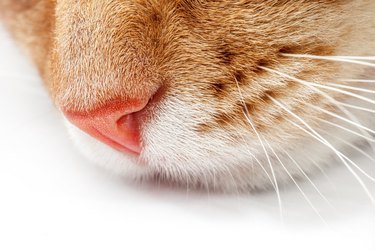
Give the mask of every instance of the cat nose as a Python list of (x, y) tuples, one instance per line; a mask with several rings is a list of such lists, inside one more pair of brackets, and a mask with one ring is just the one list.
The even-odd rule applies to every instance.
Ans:
[(124, 101), (119, 100), (110, 102), (99, 108), (89, 112), (76, 112), (64, 111), (65, 116), (76, 126), (88, 134), (106, 144), (119, 151), (126, 153), (126, 154), (139, 155), (141, 151), (140, 133), (139, 114), (147, 105), (149, 100), (130, 100)]

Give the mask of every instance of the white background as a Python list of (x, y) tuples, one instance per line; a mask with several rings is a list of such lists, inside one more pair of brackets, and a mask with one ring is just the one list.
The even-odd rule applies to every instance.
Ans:
[[(80, 155), (69, 140), (60, 116), (51, 103), (36, 72), (14, 45), (4, 32), (0, 30), (0, 208), (0, 249), (208, 249), (375, 249), (375, 209), (352, 175), (342, 165), (326, 170), (327, 174), (313, 178), (314, 182), (329, 202), (324, 201), (308, 182), (301, 182), (300, 186), (311, 203), (307, 201), (297, 187), (291, 187), (281, 192), (283, 215), (280, 219), (276, 195), (272, 192), (249, 195), (224, 195), (188, 192), (153, 186), (130, 184), (97, 168)], [(375, 177), (374, 163), (359, 156), (354, 160)], [(367, 180), (368, 189), (375, 195), (375, 185)]]

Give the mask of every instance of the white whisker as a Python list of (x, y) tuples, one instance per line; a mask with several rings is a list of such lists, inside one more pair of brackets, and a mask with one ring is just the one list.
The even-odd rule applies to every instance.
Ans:
[[(253, 160), (255, 160), (258, 165), (259, 165), (266, 175), (274, 189), (276, 190), (276, 188), (275, 184), (274, 184), (272, 179), (268, 172), (263, 165), (256, 156), (252, 153), (250, 151), (247, 147), (246, 149), (247, 153), (252, 157), (252, 165), (251, 163), (252, 169), (252, 173), (254, 173), (254, 165)], [(245, 144), (246, 141), (242, 134), (241, 133), (237, 133), (242, 139)], [(236, 130), (234, 126), (232, 124), (228, 123), (228, 125), (232, 127), (235, 131)], [(234, 178), (233, 179), (234, 181)]]
[(375, 83), (375, 80), (371, 80), (357, 79), (339, 79), (340, 81), (352, 83)]
[[(367, 132), (373, 132), (370, 129), (362, 125), (355, 116), (344, 107), (340, 105), (341, 104), (335, 100), (337, 99), (335, 99), (319, 89), (315, 86), (325, 86), (323, 85), (314, 83), (302, 80), (284, 73), (280, 72), (276, 70), (270, 69), (266, 67), (260, 67), (265, 70), (279, 75), (292, 80), (306, 86), (311, 89), (312, 89), (317, 92), (324, 97), (328, 99), (331, 103), (335, 105), (344, 113), (352, 120), (350, 120), (340, 116), (339, 117), (352, 124), (355, 124), (364, 135), (366, 139), (365, 135), (370, 136)], [(369, 144), (374, 151), (375, 153), (375, 147), (369, 140), (368, 142)], [(364, 99), (365, 97), (360, 96)]]
[(321, 131), (319, 132), (324, 133), (334, 138), (334, 139), (338, 140), (348, 146), (352, 148), (360, 153), (370, 160), (375, 163), (375, 158), (370, 155), (360, 148), (351, 143), (348, 142), (341, 138), (337, 136), (331, 135), (333, 134), (328, 134), (328, 132), (322, 129), (319, 130)]
[(318, 133), (308, 124), (300, 117), (291, 111), (287, 108), (280, 102), (270, 96), (267, 97), (274, 102), (274, 103), (284, 109), (284, 110), (295, 118), (303, 124), (310, 131), (308, 131), (299, 125), (293, 122), (292, 123), (299, 128), (305, 132), (331, 149), (339, 158), (344, 164), (347, 168), (348, 170), (355, 178), (361, 186), (364, 191), (373, 204), (375, 205), (375, 200), (373, 196), (363, 181), (358, 175), (352, 168), (344, 158), (348, 159), (346, 158), (348, 157), (343, 157), (343, 154), (337, 150), (337, 149)]
[(208, 200), (209, 198), (210, 200), (210, 190), (208, 180), (206, 174), (204, 172), (202, 173), (204, 180), (204, 185), (206, 189), (207, 193)]
[(271, 146), (267, 141), (268, 140), (264, 139), (265, 142), (272, 152), (281, 165), (284, 170), (291, 179), (303, 196), (304, 198), (311, 207), (313, 210), (325, 224), (327, 224), (325, 220), (321, 215), (317, 209), (313, 204), (309, 198), (307, 196), (298, 183), (294, 178), (292, 175), (285, 166), (284, 164)]
[(361, 173), (366, 177), (373, 182), (375, 182), (375, 178), (370, 175), (361, 168), (349, 158), (346, 156), (342, 154), (341, 153), (342, 157), (343, 157), (350, 163)]
[[(349, 63), (366, 66), (371, 67), (375, 67), (375, 64), (373, 63), (366, 62), (353, 59), (352, 59), (349, 57), (344, 57), (326, 56), (322, 56), (303, 54), (285, 54), (284, 52), (283, 56), (288, 57), (298, 58), (313, 59), (330, 61), (339, 62)], [(372, 60), (371, 56), (368, 60)]]
[(283, 222), (283, 214), (282, 203), (279, 189), (275, 173), (273, 168), (272, 163), (265, 146), (262, 139), (260, 135), (257, 131), (254, 125), (249, 116), (249, 112), (246, 105), (242, 92), (238, 83), (236, 79), (235, 80), (242, 104), (243, 108), (245, 109), (244, 114), (247, 121), (256, 135), (261, 145), (267, 159), (273, 177), (275, 188), (276, 193), (278, 201), (279, 207), (280, 218)]
[(329, 115), (341, 120), (342, 120), (357, 127), (361, 128), (373, 134), (375, 134), (375, 131), (361, 124), (357, 123), (353, 121), (343, 117), (337, 114), (319, 107), (315, 106), (311, 104), (308, 103), (306, 104), (312, 108)]
[[(369, 132), (375, 133), (375, 131), (372, 130), (362, 125), (356, 118), (353, 114), (349, 112), (344, 108), (343, 108), (338, 105), (336, 100), (323, 92), (313, 87), (311, 88), (313, 88), (324, 96), (341, 109), (348, 117), (352, 119), (353, 120), (350, 120), (334, 113), (327, 110), (325, 110), (317, 106), (312, 105), (308, 103), (307, 104), (311, 107), (317, 109), (322, 112), (327, 113), (337, 118), (345, 121), (361, 129), (365, 130)], [(369, 175), (365, 172), (356, 164), (352, 161), (346, 156), (340, 153), (342, 157), (343, 157), (348, 161), (363, 174), (368, 178), (373, 181), (375, 179)], [(368, 142), (372, 149), (375, 151), (375, 150), (372, 143), (370, 142), (373, 140), (368, 140)], [(364, 131), (363, 133), (369, 135), (367, 136), (372, 136)]]
[[(185, 194), (187, 200), (189, 196), (190, 186), (191, 181), (190, 179), (190, 175), (187, 174), (185, 177), (186, 179), (186, 192)], [(158, 181), (159, 186), (158, 187), (160, 190), (160, 181)]]
[(238, 185), (232, 173), (228, 167), (226, 165), (224, 168), (226, 172), (230, 176), (232, 183), (232, 184), (235, 188), (236, 193), (237, 197), (237, 200), (239, 200), (240, 193), (239, 190)]
[(348, 108), (350, 108), (358, 110), (365, 111), (363, 112), (375, 113), (375, 110), (367, 108), (354, 105), (341, 102), (337, 101), (338, 104), (339, 102), (339, 104)]
[(335, 57), (349, 59), (354, 60), (358, 60), (371, 61), (375, 61), (375, 56), (332, 56)]
[(315, 184), (311, 179), (305, 172), (300, 165), (286, 150), (282, 149), (281, 149), (284, 154), (286, 154), (303, 175), (313, 187), (325, 202), (333, 208), (332, 204), (328, 201), (328, 200), (321, 192)]
[(341, 129), (347, 131), (347, 132), (360, 137), (366, 140), (373, 142), (375, 142), (375, 139), (367, 137), (361, 134), (350, 129), (335, 123), (331, 122), (327, 120), (322, 119), (318, 117), (314, 118), (317, 119), (322, 122), (330, 125)]
[[(371, 136), (365, 129), (360, 126), (362, 126), (364, 127), (354, 114), (352, 113), (343, 106), (337, 100), (326, 93), (317, 88), (316, 87), (307, 85), (310, 88), (317, 92), (321, 95), (327, 99), (333, 104), (340, 109), (349, 119), (346, 119), (345, 117), (345, 119), (349, 121), (350, 118), (351, 121), (359, 126), (357, 126), (357, 127), (363, 135), (366, 138)], [(370, 145), (374, 152), (375, 152), (375, 146), (370, 142), (372, 141), (368, 141), (369, 146)]]
[[(333, 104), (341, 110), (349, 119), (344, 118), (349, 121), (349, 120), (356, 124), (357, 124), (357, 128), (358, 128), (365, 138), (370, 137), (371, 137), (367, 130), (361, 127), (362, 126), (364, 127), (354, 114), (352, 113), (348, 110), (339, 102), (337, 100), (326, 93), (317, 88), (316, 87), (307, 85), (310, 88), (317, 92), (321, 95), (327, 99)], [(375, 147), (368, 139), (368, 143), (375, 153)]]
[(260, 66), (258, 67), (269, 72), (271, 72), (279, 75), (289, 79), (303, 84), (312, 86), (325, 89), (331, 90), (333, 91), (342, 93), (370, 103), (373, 104), (375, 104), (375, 100), (370, 99), (354, 93), (340, 89), (324, 85), (311, 82), (303, 80), (297, 78), (281, 72), (262, 66)]
[(265, 173), (271, 184), (276, 191), (276, 186), (268, 172), (263, 165), (255, 155), (253, 154), (248, 150), (247, 151), (250, 156), (252, 156), (252, 160), (253, 158), (256, 162), (262, 169)]
[(337, 190), (335, 186), (334, 186), (332, 181), (325, 171), (323, 169), (320, 164), (319, 164), (314, 160), (310, 157), (309, 156), (308, 154), (304, 154), (304, 157), (310, 161), (319, 171), (325, 178), (328, 182), (332, 189), (336, 191)]
[(325, 83), (325, 84), (330, 86), (337, 87), (341, 88), (348, 89), (352, 90), (357, 91), (368, 93), (375, 94), (375, 90), (371, 90), (357, 87), (349, 86), (341, 84), (331, 83)]
[[(350, 163), (360, 172), (366, 177), (370, 180), (374, 182), (375, 182), (375, 178), (370, 175), (362, 169), (355, 163), (349, 158), (345, 155), (341, 153), (340, 153), (343, 158), (345, 159)], [(331, 136), (330, 134), (329, 136)]]
[(341, 93), (345, 94), (349, 96), (351, 96), (364, 101), (368, 102), (372, 104), (375, 104), (375, 100), (370, 99), (354, 93), (347, 91), (332, 87), (324, 85), (305, 81), (305, 82), (320, 88), (326, 89)]
[[(240, 194), (237, 182), (234, 177), (228, 166), (225, 166), (224, 164), (224, 169), (229, 175), (231, 179), (232, 183), (232, 184), (235, 188), (236, 193), (237, 197), (237, 201), (239, 201), (239, 198)], [(251, 154), (249, 150), (247, 150), (251, 157), (252, 157), (252, 161), (254, 159), (259, 160), (252, 154)], [(226, 124), (234, 129), (232, 130), (236, 130), (234, 126), (232, 124), (228, 123)], [(242, 134), (237, 133), (242, 139), (245, 143), (246, 141), (242, 135)], [(253, 164), (253, 161), (252, 162)], [(271, 182), (272, 184), (272, 181)]]

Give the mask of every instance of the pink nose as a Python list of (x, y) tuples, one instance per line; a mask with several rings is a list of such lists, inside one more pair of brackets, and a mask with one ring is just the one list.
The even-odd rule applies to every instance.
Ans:
[(72, 123), (85, 132), (115, 149), (128, 154), (139, 155), (141, 151), (140, 134), (139, 121), (137, 113), (138, 112), (144, 109), (148, 102), (143, 100), (129, 100), (125, 101), (113, 101), (98, 109), (88, 112), (76, 112), (64, 111), (65, 115)]

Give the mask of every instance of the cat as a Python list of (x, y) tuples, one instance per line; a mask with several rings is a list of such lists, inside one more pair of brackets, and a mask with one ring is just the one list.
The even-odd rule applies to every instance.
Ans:
[(156, 179), (175, 184), (219, 190), (254, 190), (272, 188), (276, 190), (297, 178), (309, 176), (333, 161), (341, 161), (343, 166), (354, 172), (360, 171), (360, 166), (353, 162), (346, 150), (357, 144), (373, 146), (375, 132), (374, 99), (375, 35), (375, 0), (267, 0), (263, 1), (243, 0), (226, 1), (222, 0), (81, 0), (1, 0), (0, 5), (0, 19), (16, 41), (37, 67), (48, 91), (58, 110), (63, 114), (68, 130), (79, 149), (93, 161), (115, 173), (137, 179)]

